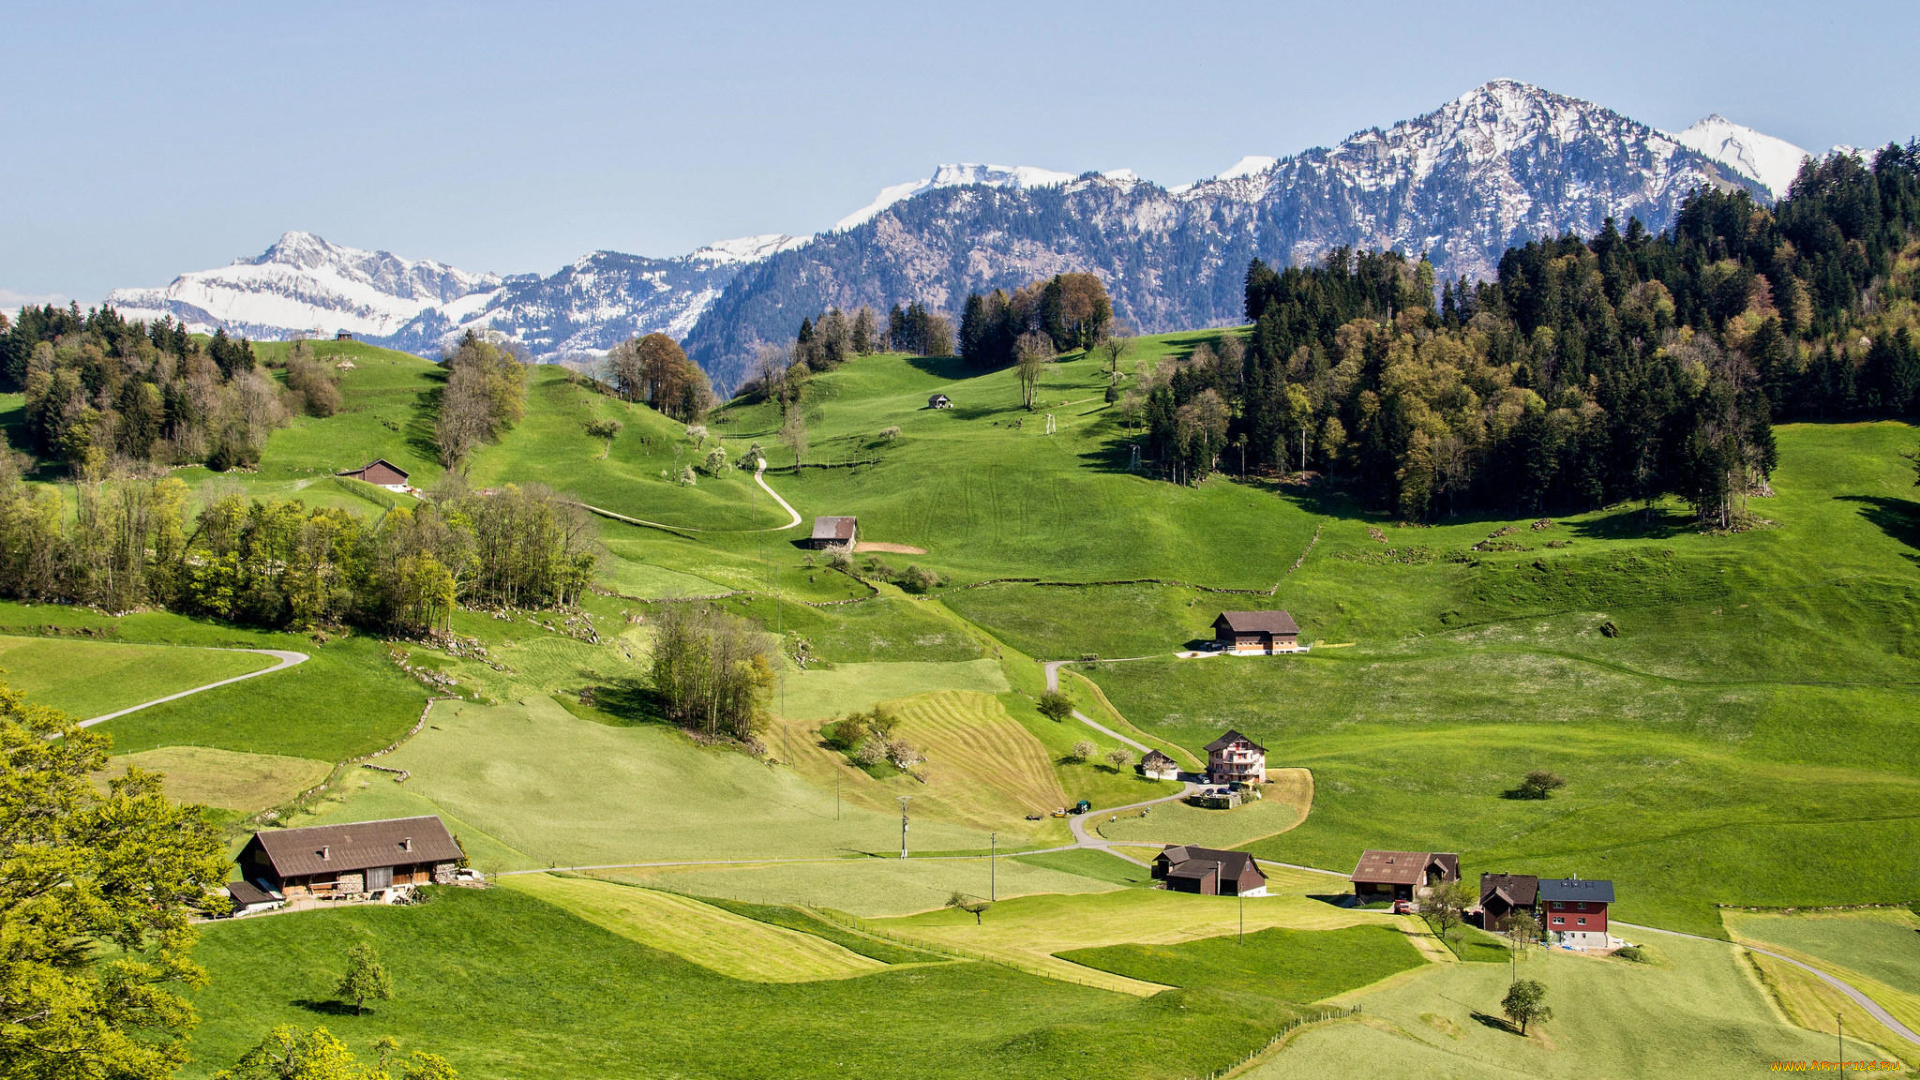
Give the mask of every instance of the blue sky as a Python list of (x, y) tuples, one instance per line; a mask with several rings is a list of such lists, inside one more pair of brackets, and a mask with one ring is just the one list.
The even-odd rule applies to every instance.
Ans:
[(1493, 77), (1510, 76), (1600, 103), (1655, 126), (1677, 129), (1712, 111), (1815, 150), (1840, 142), (1871, 146), (1920, 133), (1920, 78), (1910, 52), (1920, 35), (1920, 3), (1258, 4), (1172, 3), (760, 4), (294, 4), (52, 5), (3, 0), (0, 15), (13, 34), (0, 64), (0, 106), (12, 142), (0, 175), (0, 304), (48, 294), (95, 301), (114, 285), (148, 285), (262, 250), (288, 228), (476, 270), (549, 271), (597, 248), (670, 256), (721, 238), (764, 232), (812, 233), (867, 202), (880, 186), (922, 176), (946, 160), (1028, 164), (1072, 172), (1128, 167), (1165, 184), (1212, 175), (1246, 154), (1284, 155), (1426, 111)]

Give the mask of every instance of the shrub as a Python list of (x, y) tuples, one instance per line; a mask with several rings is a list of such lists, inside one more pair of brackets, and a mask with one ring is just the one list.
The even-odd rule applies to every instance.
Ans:
[(916, 747), (904, 739), (893, 739), (888, 741), (885, 752), (886, 759), (896, 767), (906, 771), (923, 760)]
[(1528, 773), (1517, 788), (1509, 793), (1510, 797), (1531, 800), (1541, 800), (1549, 798), (1552, 792), (1567, 785), (1565, 779), (1549, 771), (1537, 769)]
[(886, 746), (882, 741), (876, 738), (869, 737), (866, 741), (862, 742), (853, 754), (853, 760), (855, 764), (865, 768), (876, 766), (886, 760)]
[(900, 427), (896, 425), (885, 428), (879, 434), (879, 438), (886, 443), (891, 443), (897, 440), (900, 436), (902, 432)]
[(1073, 713), (1073, 705), (1070, 699), (1058, 691), (1046, 691), (1038, 700), (1038, 710), (1044, 716), (1056, 722), (1062, 722)]
[(1628, 945), (1615, 950), (1612, 955), (1621, 959), (1637, 963), (1642, 963), (1646, 961), (1645, 953), (1637, 946)]
[(625, 427), (620, 421), (612, 419), (598, 419), (588, 422), (585, 426), (586, 433), (593, 438), (612, 439)]
[(884, 741), (891, 738), (898, 725), (898, 717), (889, 711), (877, 706), (867, 721), (868, 729), (875, 737)]
[(941, 583), (939, 576), (933, 571), (917, 566), (909, 566), (905, 572), (899, 576), (898, 583), (903, 590), (916, 594), (926, 594)]

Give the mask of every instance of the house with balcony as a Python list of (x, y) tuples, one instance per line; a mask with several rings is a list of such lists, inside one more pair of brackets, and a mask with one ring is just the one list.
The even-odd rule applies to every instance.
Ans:
[(1230, 730), (1205, 747), (1208, 754), (1208, 781), (1215, 784), (1241, 783), (1260, 784), (1266, 781), (1266, 749), (1235, 730)]

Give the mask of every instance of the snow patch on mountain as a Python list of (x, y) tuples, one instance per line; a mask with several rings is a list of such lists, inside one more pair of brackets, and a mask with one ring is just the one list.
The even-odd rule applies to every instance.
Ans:
[(1677, 142), (1729, 167), (1764, 186), (1775, 199), (1784, 197), (1804, 161), (1812, 155), (1797, 145), (1733, 122), (1716, 113), (1703, 118), (1683, 131), (1672, 136)]
[(1064, 185), (1076, 179), (1076, 175), (1028, 166), (1004, 166), (988, 164), (958, 163), (939, 165), (931, 177), (884, 187), (869, 204), (842, 218), (833, 225), (833, 231), (845, 231), (866, 223), (894, 204), (931, 190), (955, 186), (980, 185), (992, 187), (1029, 189)]
[(786, 234), (760, 234), (722, 241), (697, 249), (687, 257), (691, 260), (708, 262), (718, 265), (757, 262), (779, 252), (796, 249), (810, 241), (812, 237), (796, 237)]
[(285, 337), (292, 332), (323, 334), (341, 330), (372, 337), (389, 336), (428, 309), (499, 290), (503, 280), (498, 274), (471, 274), (432, 260), (409, 260), (384, 251), (369, 251), (333, 244), (311, 233), (290, 230), (258, 257), (236, 259), (229, 267), (183, 274), (165, 287), (115, 289), (106, 300), (129, 319), (155, 320), (168, 315), (200, 333), (220, 329), (257, 336)]

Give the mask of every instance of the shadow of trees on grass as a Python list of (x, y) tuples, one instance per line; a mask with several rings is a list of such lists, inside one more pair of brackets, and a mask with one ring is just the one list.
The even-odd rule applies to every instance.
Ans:
[[(1837, 497), (1837, 501), (1861, 504), (1860, 514), (1870, 522), (1880, 528), (1890, 537), (1920, 552), (1920, 504), (1912, 500), (1877, 496), (1846, 495)], [(1920, 561), (1920, 557), (1908, 552), (1908, 559)]]

